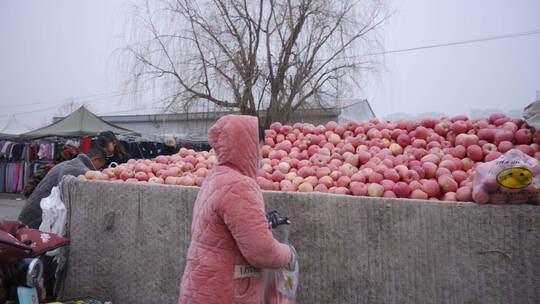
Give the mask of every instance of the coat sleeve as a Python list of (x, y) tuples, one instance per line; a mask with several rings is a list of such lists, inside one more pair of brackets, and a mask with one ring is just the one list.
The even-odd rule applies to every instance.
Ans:
[(255, 191), (260, 191), (255, 183), (256, 188), (252, 185), (247, 185), (238, 182), (226, 195), (223, 200), (219, 211), (224, 222), (227, 226), (238, 246), (242, 254), (249, 264), (255, 267), (269, 269), (277, 269), (285, 267), (290, 261), (291, 257), (290, 249), (288, 245), (278, 242), (273, 236), (268, 227), (268, 223), (261, 202), (257, 202), (257, 196)]

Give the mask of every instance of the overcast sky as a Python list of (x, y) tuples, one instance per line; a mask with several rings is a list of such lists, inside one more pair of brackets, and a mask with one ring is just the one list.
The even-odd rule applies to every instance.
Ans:
[[(116, 96), (105, 100), (103, 94), (124, 91), (125, 67), (118, 63), (119, 57), (118, 50), (124, 46), (125, 25), (132, 0), (100, 0), (0, 1), (0, 122), (7, 120), (11, 114), (34, 112), (15, 116), (30, 127), (37, 127), (51, 118), (66, 99), (93, 95), (90, 108), (100, 114), (112, 113), (116, 110), (142, 106), (130, 104), (129, 97)], [(380, 57), (380, 72), (369, 79), (369, 83), (357, 96), (369, 100), (377, 116), (382, 117), (399, 112), (414, 114), (429, 112), (469, 115), (472, 109), (500, 109), (505, 111), (522, 108), (533, 101), (540, 84), (540, 34), (507, 39), (389, 54)], [(395, 13), (380, 31), (385, 50), (390, 51), (536, 30), (540, 30), (540, 0), (480, 0), (476, 1), (454, 0), (402, 0), (389, 2)]]

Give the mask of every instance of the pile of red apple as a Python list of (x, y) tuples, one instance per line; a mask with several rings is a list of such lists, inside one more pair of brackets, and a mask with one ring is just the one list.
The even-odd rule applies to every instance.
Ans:
[(81, 179), (135, 182), (145, 182), (157, 184), (182, 185), (185, 186), (201, 186), (203, 181), (209, 170), (217, 164), (217, 158), (214, 152), (196, 152), (190, 149), (181, 148), (179, 153), (169, 156), (158, 156), (155, 160), (143, 159), (136, 160), (131, 158), (126, 164), (121, 164), (115, 168), (108, 168), (101, 171), (89, 171), (77, 178)]
[[(263, 190), (311, 192), (323, 192), (361, 196), (424, 199), (452, 201), (472, 201), (472, 182), (477, 165), (494, 160), (511, 149), (517, 149), (540, 160), (540, 133), (535, 133), (523, 120), (495, 114), (487, 118), (471, 120), (467, 116), (445, 117), (438, 119), (403, 120), (386, 122), (378, 119), (362, 122), (351, 121), (346, 124), (329, 123), (317, 126), (306, 123), (297, 123), (292, 126), (273, 123), (265, 133), (265, 144), (262, 148), (262, 165), (258, 173), (257, 182)], [(132, 160), (115, 168), (89, 172), (78, 178), (89, 179), (194, 186), (201, 186), (208, 171), (218, 163), (214, 152), (197, 152), (183, 148), (178, 153), (170, 156), (159, 156), (154, 160)]]
[(362, 196), (460, 201), (472, 201), (472, 182), (475, 167), (480, 163), (492, 161), (511, 149), (517, 149), (540, 160), (540, 134), (533, 131), (523, 120), (495, 114), (487, 118), (471, 120), (464, 115), (450, 118), (410, 120), (404, 119), (397, 121), (385, 122), (378, 119), (362, 122), (351, 121), (346, 124), (328, 123), (324, 127), (300, 122), (292, 126), (275, 123), (266, 132), (265, 144), (262, 149), (263, 161), (257, 180), (263, 190), (273, 190), (309, 192), (313, 191)]

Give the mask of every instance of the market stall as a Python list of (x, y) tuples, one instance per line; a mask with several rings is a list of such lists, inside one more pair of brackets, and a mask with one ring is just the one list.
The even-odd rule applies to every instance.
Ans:
[(21, 127), (22, 125), (12, 118), (2, 130), (3, 133), (8, 132), (7, 136), (0, 138), (0, 192), (18, 193), (22, 192), (29, 178), (41, 167), (54, 161), (62, 151), (65, 145), (71, 145), (84, 153), (91, 146), (92, 137), (105, 130), (110, 130), (117, 134), (128, 134), (138, 135), (138, 133), (105, 122), (82, 106), (76, 111), (63, 119), (45, 127), (28, 132), (28, 128)]

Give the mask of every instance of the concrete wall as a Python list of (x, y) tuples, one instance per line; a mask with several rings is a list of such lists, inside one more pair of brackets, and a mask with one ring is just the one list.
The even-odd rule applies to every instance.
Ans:
[[(276, 209), (283, 215), (288, 215), (293, 221), (290, 238), (300, 256), (300, 282), (297, 303), (540, 303), (540, 206), (504, 206), (365, 198), (319, 194), (265, 192), (266, 209)], [(91, 295), (118, 303), (176, 303), (190, 237), (192, 207), (199, 189), (189, 187), (80, 181), (69, 177), (62, 184), (62, 194), (69, 211), (70, 262), (65, 287), (65, 296)]]

